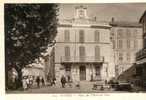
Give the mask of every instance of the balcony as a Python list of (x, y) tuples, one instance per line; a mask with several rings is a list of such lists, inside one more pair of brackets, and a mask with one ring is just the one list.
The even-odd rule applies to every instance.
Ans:
[(146, 48), (145, 48), (143, 49), (142, 49), (136, 53), (136, 59), (137, 61), (142, 59), (145, 58), (146, 58)]
[(100, 63), (104, 62), (104, 57), (99, 57), (97, 58), (93, 56), (89, 56), (81, 57), (74, 56), (68, 57), (62, 56), (61, 59), (61, 63)]

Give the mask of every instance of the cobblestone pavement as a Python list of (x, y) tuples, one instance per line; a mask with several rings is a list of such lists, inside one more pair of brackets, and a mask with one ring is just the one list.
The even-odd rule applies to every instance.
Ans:
[(38, 88), (34, 87), (36, 88), (29, 89), (24, 91), (22, 90), (11, 91), (7, 91), (7, 93), (120, 93), (118, 92), (123, 93), (121, 92), (126, 93), (124, 91), (120, 91), (108, 90), (94, 90), (92, 89), (93, 85), (93, 83), (81, 83), (80, 88), (75, 87), (71, 87), (67, 86), (64, 88), (62, 88), (60, 84), (56, 86), (46, 86)]

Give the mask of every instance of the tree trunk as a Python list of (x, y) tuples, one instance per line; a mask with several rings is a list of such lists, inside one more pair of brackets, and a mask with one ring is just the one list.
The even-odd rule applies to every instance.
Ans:
[(19, 89), (17, 88), (22, 88), (22, 74), (21, 69), (16, 69), (18, 73), (18, 78), (16, 82), (16, 88)]
[(9, 87), (8, 86), (8, 69), (6, 65), (5, 70), (5, 89), (6, 91)]

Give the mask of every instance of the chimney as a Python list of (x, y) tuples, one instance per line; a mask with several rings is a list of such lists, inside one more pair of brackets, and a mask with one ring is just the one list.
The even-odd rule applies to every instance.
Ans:
[(95, 22), (96, 20), (96, 15), (94, 18)]
[(111, 22), (113, 23), (115, 20), (113, 16)]

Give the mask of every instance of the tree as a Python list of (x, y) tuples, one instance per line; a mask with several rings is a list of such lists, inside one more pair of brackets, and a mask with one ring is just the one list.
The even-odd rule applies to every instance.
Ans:
[(8, 86), (7, 81), (9, 76), (8, 75), (8, 71), (13, 67), (16, 69), (20, 77), (18, 78), (21, 79), (21, 69), (26, 65), (32, 63), (34, 60), (35, 59), (41, 56), (41, 52), (45, 51), (49, 43), (51, 43), (54, 39), (57, 33), (57, 16), (58, 8), (57, 4), (5, 4), (5, 17), (4, 15), (5, 21), (5, 63), (6, 83), (6, 87)]

